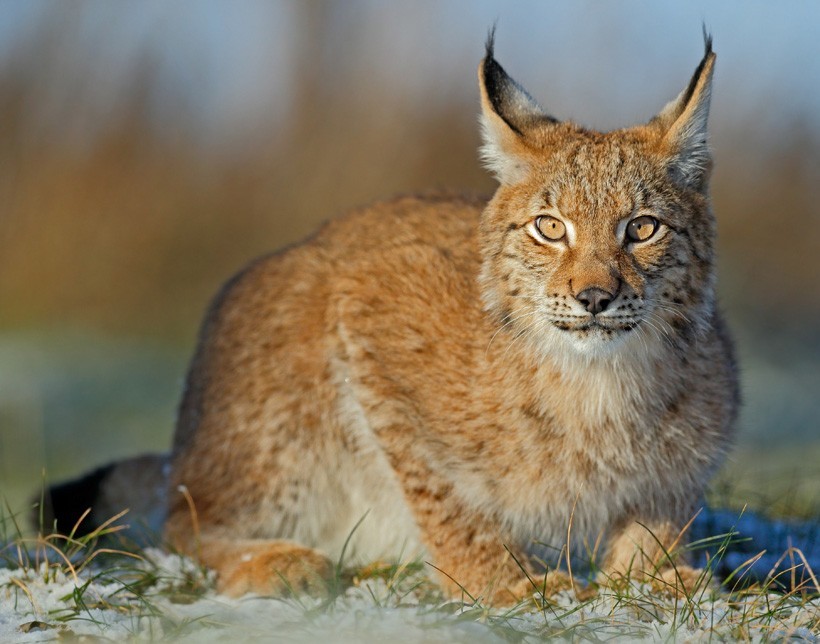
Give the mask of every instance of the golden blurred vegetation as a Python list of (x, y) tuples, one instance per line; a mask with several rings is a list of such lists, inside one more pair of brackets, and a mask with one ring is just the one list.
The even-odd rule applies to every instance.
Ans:
[[(385, 85), (357, 86), (353, 92), (327, 90), (345, 86), (345, 79), (329, 80), (316, 56), (301, 55), (286, 117), (260, 125), (251, 145), (226, 149), (203, 143), (186, 123), (194, 119), (193, 106), (180, 99), (170, 122), (157, 122), (154, 71), (149, 55), (134, 68), (121, 109), (107, 116), (90, 135), (77, 136), (78, 122), (70, 104), (48, 121), (37, 108), (44, 79), (37, 71), (44, 54), (58, 55), (71, 44), (60, 38), (65, 15), (42, 26), (21, 56), (0, 69), (0, 297), (0, 328), (71, 326), (175, 340), (189, 338), (208, 299), (220, 282), (253, 256), (298, 240), (323, 220), (350, 207), (399, 192), (445, 187), (490, 193), (493, 184), (477, 162), (476, 104), (459, 97), (449, 102), (404, 102)], [(732, 308), (796, 328), (820, 315), (819, 263), (820, 143), (816, 132), (798, 125), (763, 140), (754, 122), (738, 123), (716, 136), (718, 165), (712, 189), (720, 223), (724, 297)], [(304, 42), (317, 42), (327, 16), (313, 11)]]
[[(261, 126), (251, 146), (225, 151), (204, 145), (185, 124), (191, 115), (180, 105), (171, 124), (155, 122), (151, 62), (140, 65), (121, 108), (83, 142), (71, 135), (72, 114), (65, 113), (61, 123), (32, 123), (31, 114), (40, 83), (34, 58), (28, 68), (4, 68), (0, 74), (0, 184), (4, 194), (0, 229), (0, 326), (10, 328), (72, 325), (117, 333), (145, 334), (167, 339), (191, 336), (207, 300), (221, 282), (252, 257), (297, 240), (333, 214), (381, 195), (447, 185), (489, 190), (492, 185), (475, 160), (477, 137), (472, 105), (458, 105), (427, 112), (399, 103), (379, 87), (371, 87), (366, 103), (345, 95), (327, 95), (316, 73), (305, 73), (291, 100), (286, 125)], [(368, 104), (379, 104), (379, 111), (368, 110)]]

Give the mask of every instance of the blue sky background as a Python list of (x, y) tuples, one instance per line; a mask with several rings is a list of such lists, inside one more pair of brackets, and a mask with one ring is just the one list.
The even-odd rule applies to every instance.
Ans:
[[(488, 27), (498, 22), (498, 58), (553, 112), (605, 129), (631, 123), (638, 114), (647, 117), (679, 91), (702, 53), (701, 23), (712, 32), (719, 57), (714, 110), (716, 125), (749, 113), (760, 115), (762, 127), (769, 128), (797, 120), (820, 133), (820, 3), (794, 0), (776, 3), (750, 0), (672, 2), (643, 0), (548, 2), (534, 0), (513, 3), (488, 0), (389, 2), (349, 0), (329, 6), (322, 42), (309, 42), (299, 1), (149, 1), (125, 3), (90, 1), (71, 3), (74, 26), (68, 44), (40, 62), (55, 69), (54, 81), (47, 91), (58, 98), (71, 92), (72, 70), (82, 70), (86, 98), (102, 112), (115, 109), (130, 68), (147, 53), (157, 67), (157, 110), (173, 110), (175, 96), (193, 103), (204, 137), (229, 137), (246, 131), (261, 119), (285, 112), (300, 54), (319, 52), (328, 68), (338, 70), (340, 78), (365, 78), (413, 97), (423, 90), (430, 101), (475, 96), (474, 72)], [(55, 2), (13, 0), (0, 3), (0, 60), (8, 60), (16, 46), (55, 13)]]

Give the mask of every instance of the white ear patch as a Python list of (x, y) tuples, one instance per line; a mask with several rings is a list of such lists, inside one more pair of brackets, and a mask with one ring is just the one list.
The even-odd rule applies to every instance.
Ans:
[(483, 142), (479, 150), (480, 161), (496, 178), (502, 184), (513, 184), (523, 179), (527, 171), (527, 165), (525, 161), (505, 149), (505, 143), (509, 143), (509, 138), (515, 136), (499, 118), (482, 113), (480, 117), (481, 133)]
[(710, 166), (711, 155), (708, 142), (707, 124), (709, 111), (710, 91), (708, 86), (689, 117), (673, 135), (679, 151), (675, 160), (674, 168), (682, 181), (687, 184), (694, 185), (700, 182)]

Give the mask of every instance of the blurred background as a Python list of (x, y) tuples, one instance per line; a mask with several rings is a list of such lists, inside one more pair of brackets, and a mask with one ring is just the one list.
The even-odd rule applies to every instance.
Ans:
[(817, 512), (820, 502), (820, 3), (749, 1), (496, 2), (487, 0), (381, 2), (377, 0), (242, 2), (155, 0), (129, 3), (6, 1), (0, 3), (0, 495), (17, 511), (45, 477), (57, 480), (114, 458), (168, 447), (186, 366), (204, 308), (219, 285), (249, 259), (302, 238), (323, 221), (353, 206), (401, 193), (441, 187), (490, 194), (494, 184), (476, 160), (478, 98), (475, 75), (488, 28), (498, 20), (496, 56), (554, 115), (607, 130), (648, 119), (683, 88), (702, 55), (701, 23), (713, 33), (718, 59), (711, 123), (716, 164), (712, 193), (719, 220), (720, 294), (738, 342), (746, 404), (736, 449), (715, 487), (716, 502), (752, 506), (774, 514)]

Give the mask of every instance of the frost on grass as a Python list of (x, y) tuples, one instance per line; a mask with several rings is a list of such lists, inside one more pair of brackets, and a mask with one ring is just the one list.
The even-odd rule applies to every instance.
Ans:
[(406, 642), (465, 642), (538, 641), (545, 637), (604, 640), (623, 637), (635, 641), (701, 640), (712, 637), (758, 641), (773, 639), (820, 641), (820, 598), (797, 593), (779, 594), (758, 589), (735, 593), (714, 592), (706, 586), (688, 598), (678, 599), (645, 585), (630, 584), (616, 592), (606, 590), (590, 601), (579, 602), (569, 590), (544, 603), (535, 592), (532, 600), (511, 609), (489, 609), (473, 602), (444, 601), (425, 578), (423, 565), (366, 570), (337, 580), (325, 597), (296, 597), (277, 599), (250, 596), (234, 600), (214, 593), (212, 576), (188, 559), (149, 548), (138, 561), (100, 561), (81, 570), (75, 577), (67, 567), (54, 564), (0, 569), (0, 641), (44, 641), (84, 636), (126, 640), (222, 641), (227, 638), (249, 640), (353, 642), (395, 640)]
[(139, 635), (151, 638), (162, 633), (166, 622), (164, 605), (196, 601), (212, 583), (212, 575), (187, 559), (150, 549), (138, 558), (96, 551), (92, 555), (103, 554), (91, 565), (61, 558), (55, 554), (49, 557), (20, 556), (17, 565), (0, 566), (0, 641), (41, 641), (63, 637), (100, 636), (121, 639)]
[(571, 593), (565, 592), (554, 598), (554, 603), (546, 606), (539, 612), (529, 610), (508, 618), (515, 630), (537, 636), (601, 641), (628, 639), (632, 641), (704, 641), (714, 638), (721, 638), (758, 641), (797, 635), (808, 636), (810, 641), (817, 641), (818, 619), (820, 615), (820, 601), (759, 592), (744, 597), (708, 592), (688, 598), (677, 598), (653, 589), (647, 585), (634, 583), (619, 592), (604, 591), (595, 599), (582, 603), (577, 602)]

